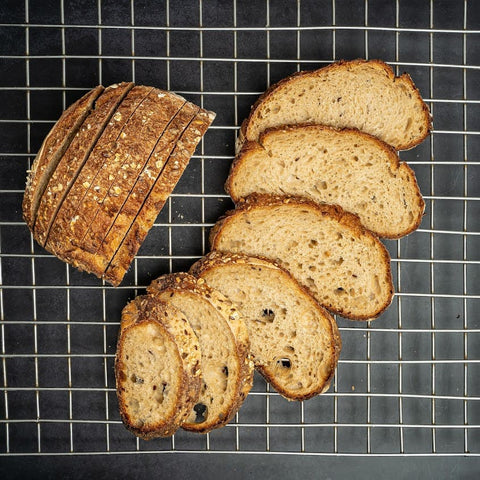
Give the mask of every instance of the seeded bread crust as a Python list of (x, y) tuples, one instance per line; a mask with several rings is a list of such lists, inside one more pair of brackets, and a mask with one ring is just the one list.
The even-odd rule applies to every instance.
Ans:
[(118, 169), (119, 154), (115, 154), (122, 143), (122, 134), (136, 111), (153, 89), (153, 87), (135, 86), (128, 93), (109, 122), (83, 166), (59, 210), (49, 235), (47, 244), (50, 251), (64, 258), (68, 258), (69, 252), (75, 249), (75, 245), (80, 245), (86, 233), (94, 219), (98, 203), (103, 198), (110, 183), (108, 177), (104, 178), (105, 174), (115, 163), (115, 173)]
[(22, 208), (24, 220), (32, 231), (40, 201), (49, 179), (56, 168), (61, 158), (69, 146), (84, 121), (91, 112), (94, 107), (95, 101), (104, 91), (104, 87), (100, 85), (90, 91), (66, 109), (52, 128), (43, 142), (28, 174)]
[[(250, 255), (268, 257), (260, 251), (245, 251), (233, 249), (222, 245), (222, 241), (229, 242), (222, 238), (225, 228), (251, 210), (265, 211), (266, 216), (271, 215), (271, 210), (278, 206), (290, 205), (292, 209), (292, 220), (295, 212), (294, 208), (306, 207), (307, 211), (311, 211), (320, 219), (324, 217), (332, 219), (338, 222), (339, 227), (345, 227), (351, 234), (359, 239), (364, 238), (366, 242), (373, 242), (379, 256), (379, 264), (383, 271), (382, 282), (387, 286), (387, 290), (384, 294), (385, 298), (379, 307), (371, 311), (365, 312), (354, 312), (339, 303), (335, 305), (324, 301), (316, 296), (314, 291), (292, 272), (285, 264), (286, 260), (271, 258), (267, 259), (278, 260), (279, 264), (288, 270), (317, 300), (323, 306), (332, 312), (353, 320), (370, 320), (379, 316), (390, 304), (393, 298), (393, 287), (390, 264), (390, 257), (385, 247), (374, 234), (367, 230), (360, 222), (358, 216), (344, 211), (340, 206), (325, 204), (318, 204), (302, 197), (252, 194), (239, 202), (234, 210), (229, 211), (216, 222), (211, 231), (209, 239), (212, 250), (235, 253), (244, 253)], [(256, 250), (253, 246), (251, 250)]]
[[(199, 278), (203, 278), (208, 282), (210, 272), (217, 271), (223, 266), (236, 265), (242, 267), (248, 266), (260, 268), (269, 271), (275, 271), (281, 273), (285, 283), (297, 291), (297, 297), (302, 303), (311, 302), (315, 305), (319, 315), (328, 320), (329, 331), (325, 333), (331, 340), (329, 345), (330, 357), (330, 364), (325, 367), (329, 373), (322, 383), (302, 394), (298, 394), (295, 390), (291, 390), (284, 388), (277, 378), (274, 371), (266, 365), (254, 360), (255, 367), (270, 384), (284, 397), (288, 400), (303, 401), (328, 390), (336, 368), (342, 345), (341, 339), (337, 324), (332, 316), (310, 295), (308, 291), (297, 282), (288, 271), (283, 268), (277, 263), (261, 257), (257, 257), (240, 254), (224, 253), (214, 250), (192, 265), (190, 273)], [(215, 287), (221, 291), (220, 286)]]
[(45, 246), (52, 225), (57, 213), (82, 167), (117, 108), (133, 85), (132, 82), (109, 86), (96, 101), (95, 108), (87, 118), (59, 162), (55, 171), (49, 181), (40, 203), (34, 227), (34, 235), (37, 241), (41, 246)]
[[(318, 203), (326, 202), (338, 204), (346, 210), (358, 215), (363, 225), (380, 237), (396, 239), (415, 231), (421, 223), (425, 205), (417, 183), (414, 171), (405, 163), (401, 162), (395, 150), (389, 145), (373, 136), (355, 129), (338, 129), (320, 125), (304, 124), (270, 128), (260, 134), (259, 141), (246, 141), (232, 163), (225, 189), (235, 202), (253, 192), (282, 195), (302, 195)], [(384, 168), (384, 175), (375, 181), (367, 181), (373, 168)], [(309, 175), (305, 177), (292, 169), (308, 163)], [(363, 195), (366, 208), (355, 207), (353, 199), (357, 193), (359, 197)], [(359, 161), (373, 152), (376, 154), (371, 158), (369, 167), (359, 166)], [(335, 190), (329, 189), (332, 178), (341, 186)], [(367, 208), (375, 209), (374, 219), (369, 220)], [(411, 215), (408, 223), (403, 219), (407, 208)], [(277, 156), (276, 152), (287, 155), (287, 160)], [(285, 145), (291, 145), (291, 154), (285, 151)], [(285, 162), (295, 158), (295, 162), (285, 166)], [(342, 147), (351, 149), (346, 152), (337, 150)], [(400, 187), (404, 196), (396, 194)], [(396, 185), (401, 178), (401, 187)], [(378, 205), (386, 206), (383, 211)], [(360, 193), (363, 187), (365, 193)]]
[(198, 144), (215, 117), (215, 113), (200, 109), (199, 113), (187, 128), (175, 147), (162, 173), (155, 183), (123, 241), (103, 275), (105, 279), (115, 286), (119, 285), (154, 222), (169, 196), (172, 192), (188, 164)]
[[(291, 113), (292, 119), (278, 123), (267, 124), (257, 128), (257, 123), (263, 119), (258, 116), (263, 115), (260, 111), (273, 100), (278, 92), (287, 89), (294, 89), (297, 80), (310, 79), (314, 81), (321, 81), (323, 77), (328, 77), (329, 72), (354, 70), (367, 65), (379, 74), (386, 77), (393, 87), (401, 84), (408, 92), (410, 97), (414, 99), (420, 111), (421, 122), (421, 132), (409, 141), (406, 137), (403, 141), (392, 145), (396, 150), (402, 150), (409, 149), (422, 142), (429, 134), (432, 126), (430, 113), (428, 107), (423, 101), (419, 92), (409, 75), (405, 73), (396, 78), (392, 68), (380, 60), (368, 60), (358, 59), (350, 61), (340, 61), (314, 71), (307, 71), (297, 72), (273, 85), (262, 94), (252, 107), (248, 118), (242, 123), (236, 145), (236, 151), (239, 151), (246, 140), (254, 141), (258, 139), (259, 133), (267, 128), (285, 124), (312, 122), (337, 127), (359, 128), (380, 138), (387, 143), (391, 142), (367, 128), (360, 128), (360, 123), (367, 120), (371, 114), (367, 110), (364, 119), (357, 117), (350, 122), (343, 121), (339, 118), (333, 123), (324, 121), (319, 113), (316, 119), (313, 109), (310, 113), (312, 119), (302, 118), (295, 118), (294, 114), (296, 110), (296, 105), (289, 105), (285, 108)], [(331, 86), (334, 90), (332, 95), (337, 95), (341, 99), (341, 93), (337, 86)], [(312, 108), (317, 108), (319, 104), (318, 99), (313, 99), (310, 103)], [(378, 104), (386, 109), (393, 106)], [(365, 93), (365, 89), (358, 92), (360, 95)], [(366, 103), (371, 103), (371, 97)]]
[[(234, 416), (245, 399), (252, 386), (254, 365), (249, 352), (250, 343), (247, 328), (241, 315), (235, 305), (219, 292), (208, 286), (203, 279), (199, 279), (187, 273), (177, 273), (164, 275), (153, 281), (146, 291), (152, 295), (158, 295), (162, 300), (167, 302), (172, 292), (191, 293), (201, 301), (209, 303), (213, 309), (223, 317), (225, 327), (229, 329), (233, 337), (236, 349), (234, 353), (239, 365), (239, 370), (233, 392), (229, 402), (225, 402), (224, 409), (221, 413), (221, 418), (209, 419), (201, 423), (186, 422), (181, 425), (183, 429), (200, 433), (206, 433), (227, 424)], [(205, 373), (205, 367), (201, 367)]]
[[(196, 336), (188, 322), (178, 310), (150, 295), (137, 297), (123, 309), (115, 363), (115, 370), (117, 393), (121, 417), (127, 429), (144, 440), (149, 440), (154, 438), (171, 436), (181, 425), (190, 413), (197, 400), (200, 391), (201, 381), (200, 358), (200, 347)], [(177, 362), (182, 365), (180, 383), (175, 403), (176, 407), (171, 412), (163, 421), (149, 427), (136, 427), (139, 419), (133, 416), (128, 404), (129, 400), (126, 394), (126, 384), (128, 380), (123, 372), (127, 370), (128, 359), (124, 358), (123, 351), (125, 339), (135, 327), (148, 322), (153, 322), (162, 330), (165, 337), (177, 346)]]

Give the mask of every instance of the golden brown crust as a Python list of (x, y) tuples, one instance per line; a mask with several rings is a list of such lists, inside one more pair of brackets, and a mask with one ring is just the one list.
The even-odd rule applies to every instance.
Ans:
[(264, 142), (271, 136), (279, 132), (294, 132), (300, 130), (307, 130), (320, 132), (345, 133), (358, 136), (360, 140), (368, 141), (375, 144), (379, 150), (383, 152), (390, 163), (392, 171), (404, 170), (407, 176), (412, 180), (418, 205), (416, 209), (418, 214), (408, 229), (395, 233), (385, 231), (373, 233), (383, 238), (397, 239), (410, 234), (418, 228), (422, 220), (425, 207), (425, 204), (416, 179), (415, 173), (405, 162), (401, 162), (396, 150), (391, 146), (379, 139), (369, 134), (353, 128), (336, 128), (327, 126), (308, 123), (289, 125), (268, 128), (260, 134), (258, 141), (246, 141), (234, 159), (231, 165), (229, 174), (225, 184), (225, 192), (230, 195), (235, 203), (239, 202), (240, 196), (237, 195), (233, 186), (233, 180), (238, 171), (250, 156), (264, 150)]
[(286, 277), (288, 282), (296, 286), (299, 292), (299, 298), (303, 295), (307, 295), (317, 307), (322, 316), (328, 319), (330, 328), (330, 336), (332, 340), (330, 347), (331, 351), (331, 360), (329, 368), (329, 375), (325, 382), (318, 387), (307, 394), (297, 394), (284, 388), (278, 383), (276, 378), (264, 365), (256, 364), (255, 367), (268, 382), (271, 383), (278, 393), (288, 400), (304, 401), (328, 390), (331, 381), (335, 372), (342, 346), (341, 339), (337, 324), (332, 315), (314, 298), (311, 295), (306, 288), (299, 284), (293, 276), (276, 262), (260, 256), (252, 256), (239, 253), (224, 253), (219, 251), (213, 250), (192, 265), (189, 272), (196, 277), (202, 278), (210, 271), (222, 265), (228, 264), (249, 265), (269, 269), (276, 270)]
[[(177, 309), (160, 301), (155, 296), (145, 295), (136, 298), (126, 306), (122, 312), (122, 318), (115, 360), (115, 370), (117, 394), (121, 418), (126, 428), (139, 437), (145, 440), (149, 440), (154, 438), (171, 436), (181, 425), (185, 420), (198, 399), (201, 384), (200, 353), (198, 342), (194, 333), (187, 321)], [(177, 360), (182, 366), (180, 383), (175, 403), (178, 407), (173, 409), (172, 415), (160, 423), (149, 428), (143, 427), (139, 428), (134, 425), (134, 421), (129, 414), (125, 399), (121, 371), (125, 370), (121, 359), (124, 340), (131, 330), (138, 325), (147, 322), (154, 322), (163, 332), (164, 336), (174, 343), (177, 348)], [(188, 356), (181, 355), (181, 351), (187, 344), (187, 338), (197, 349), (190, 349)]]
[(96, 100), (104, 90), (103, 86), (99, 85), (80, 98), (66, 109), (45, 138), (35, 158), (27, 177), (25, 192), (22, 205), (23, 216), (24, 220), (32, 231), (40, 201), (49, 179), (53, 173), (58, 163), (77, 133), (83, 122), (89, 114), (94, 106)]
[(234, 210), (227, 211), (217, 222), (212, 228), (210, 232), (209, 241), (212, 250), (219, 250), (218, 245), (219, 237), (224, 226), (237, 216), (252, 209), (263, 208), (273, 208), (279, 205), (289, 204), (305, 206), (315, 211), (322, 216), (327, 216), (333, 218), (340, 224), (349, 228), (358, 236), (364, 236), (372, 239), (377, 246), (381, 255), (385, 269), (385, 276), (384, 280), (385, 284), (389, 286), (388, 296), (382, 306), (372, 315), (353, 314), (343, 309), (337, 309), (329, 305), (322, 305), (332, 312), (353, 320), (371, 320), (378, 317), (390, 304), (393, 298), (394, 291), (391, 273), (390, 258), (388, 251), (375, 235), (364, 227), (357, 216), (351, 213), (345, 211), (340, 207), (336, 205), (324, 204), (318, 204), (312, 201), (302, 197), (261, 194), (253, 194), (245, 198), (241, 199)]
[(221, 420), (207, 421), (203, 423), (186, 423), (182, 424), (183, 429), (200, 433), (206, 433), (227, 424), (237, 412), (251, 388), (253, 383), (253, 363), (249, 351), (250, 346), (247, 328), (240, 313), (235, 305), (219, 292), (208, 286), (203, 279), (199, 279), (187, 273), (181, 272), (162, 276), (153, 281), (146, 291), (153, 295), (163, 292), (189, 292), (197, 296), (203, 301), (208, 302), (216, 311), (220, 313), (230, 330), (234, 340), (236, 349), (235, 355), (239, 365), (239, 372), (233, 395), (229, 404), (224, 405), (223, 416)]
[[(119, 154), (115, 155), (123, 141), (121, 136), (125, 129), (131, 117), (153, 89), (153, 87), (135, 86), (127, 94), (110, 120), (72, 185), (68, 195), (63, 202), (58, 212), (48, 238), (48, 246), (51, 251), (56, 252), (65, 257), (81, 243), (93, 220), (98, 207), (98, 203), (103, 197), (109, 181), (103, 177), (119, 160)], [(117, 164), (114, 172), (118, 171)]]
[(37, 241), (41, 246), (45, 246), (50, 230), (57, 213), (82, 167), (103, 131), (114, 114), (116, 109), (133, 85), (132, 83), (124, 83), (108, 87), (97, 100), (95, 108), (87, 118), (59, 162), (55, 171), (49, 181), (41, 200), (34, 226), (34, 234)]
[(374, 60), (356, 59), (349, 61), (342, 60), (313, 71), (304, 71), (296, 72), (268, 88), (257, 100), (252, 106), (249, 115), (243, 122), (240, 128), (235, 150), (238, 152), (246, 140), (257, 140), (250, 133), (250, 126), (255, 120), (256, 113), (260, 105), (269, 100), (275, 91), (286, 86), (300, 77), (315, 77), (329, 72), (333, 70), (346, 68), (367, 63), (384, 71), (385, 73), (392, 82), (404, 82), (412, 92), (416, 99), (421, 102), (424, 119), (425, 129), (425, 134), (414, 141), (395, 146), (397, 150), (403, 150), (412, 148), (423, 141), (430, 133), (432, 126), (431, 116), (428, 107), (422, 99), (418, 89), (413, 82), (410, 76), (405, 73), (398, 77), (396, 77), (391, 67), (381, 60)]
[(102, 276), (114, 286), (120, 284), (133, 259), (154, 222), (187, 166), (192, 155), (197, 145), (215, 117), (214, 113), (202, 109), (187, 128), (181, 138), (177, 143), (160, 177), (156, 179), (155, 183), (148, 196), (111, 262)]

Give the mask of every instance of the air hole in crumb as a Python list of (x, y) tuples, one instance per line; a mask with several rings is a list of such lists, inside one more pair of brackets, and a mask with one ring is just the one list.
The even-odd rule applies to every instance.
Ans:
[(268, 308), (269, 309), (263, 309), (262, 312), (262, 317), (265, 321), (270, 322), (270, 323), (274, 321), (275, 315), (274, 311), (273, 310)]
[(195, 418), (194, 423), (202, 423), (207, 420), (208, 412), (208, 408), (205, 404), (201, 403), (197, 403), (194, 407), (194, 412), (196, 413), (196, 417)]
[(343, 287), (339, 287), (334, 290), (335, 294), (340, 295), (345, 293), (345, 291)]

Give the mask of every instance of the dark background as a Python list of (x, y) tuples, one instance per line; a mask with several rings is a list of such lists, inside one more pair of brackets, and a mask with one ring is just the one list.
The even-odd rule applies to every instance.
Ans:
[[(218, 476), (279, 478), (418, 477), (472, 478), (480, 469), (480, 382), (480, 287), (480, 183), (480, 2), (412, 0), (290, 1), (196, 1), (54, 0), (3, 0), (0, 5), (0, 438), (0, 471), (13, 478), (68, 478), (155, 475), (161, 477), (210, 478)], [(400, 154), (414, 169), (426, 202), (426, 213), (419, 231), (401, 240), (384, 242), (391, 253), (396, 296), (392, 305), (376, 322), (358, 323), (338, 318), (344, 347), (330, 392), (302, 404), (286, 402), (256, 376), (254, 388), (233, 423), (205, 437), (179, 431), (174, 438), (140, 442), (121, 425), (114, 391), (113, 360), (121, 308), (159, 274), (186, 269), (208, 249), (208, 228), (232, 205), (222, 188), (233, 156), (237, 129), (254, 101), (269, 85), (300, 69), (316, 69), (335, 60), (361, 57), (387, 60), (398, 74), (409, 72), (434, 115), (434, 132), (422, 145)], [(171, 90), (218, 114), (120, 288), (115, 289), (60, 262), (35, 244), (20, 215), (26, 173), (43, 139), (63, 109), (94, 86), (127, 80)]]

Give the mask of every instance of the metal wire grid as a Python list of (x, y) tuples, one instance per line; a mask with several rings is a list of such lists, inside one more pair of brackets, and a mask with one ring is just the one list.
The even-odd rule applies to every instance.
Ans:
[[(135, 25), (141, 1), (117, 6), (129, 21), (105, 24), (107, 0), (95, 2), (96, 20), (79, 24), (66, 21), (71, 4), (60, 0), (59, 23), (33, 23), (30, 13), (36, 2), (25, 0), (23, 21), (0, 24), (1, 30), (19, 29), (25, 40), (24, 54), (5, 53), (1, 60), (24, 62), (25, 80), (0, 87), (0, 94), (25, 97), (25, 116), (18, 115), (10, 102), (0, 121), (5, 130), (25, 132), (20, 147), (0, 152), (0, 313), (2, 380), (0, 403), (0, 455), (43, 455), (166, 452), (220, 452), (337, 455), (480, 455), (480, 392), (475, 382), (480, 358), (478, 342), (479, 270), (479, 202), (477, 146), (479, 131), (474, 115), (480, 102), (477, 73), (480, 68), (475, 46), (480, 30), (471, 26), (480, 18), (471, 1), (452, 2), (456, 11), (461, 10), (461, 25), (450, 27), (447, 16), (427, 0), (428, 26), (402, 21), (402, 10), (414, 2), (395, 1), (393, 21), (371, 26), (373, 13), (380, 4), (374, 0), (355, 2), (363, 10), (363, 23), (349, 25), (344, 2), (281, 2), (291, 15), (278, 26), (279, 7), (275, 1), (262, 2), (264, 18), (251, 17), (247, 26), (242, 11), (256, 12), (259, 6), (234, 0), (228, 6), (231, 23), (222, 18), (212, 22), (210, 5), (205, 1), (181, 6), (199, 21), (196, 25), (178, 25), (171, 18), (179, 5), (166, 1), (163, 23)], [(385, 58), (398, 72), (412, 71), (437, 121), (431, 137), (423, 145), (401, 155), (415, 168), (427, 205), (427, 213), (419, 231), (405, 239), (388, 243), (397, 293), (391, 308), (376, 322), (357, 324), (338, 318), (344, 346), (336, 376), (330, 392), (304, 403), (289, 404), (257, 377), (252, 392), (234, 421), (222, 430), (200, 437), (180, 431), (172, 438), (145, 443), (133, 438), (121, 425), (116, 406), (112, 370), (119, 313), (127, 299), (140, 292), (150, 279), (163, 272), (182, 270), (207, 251), (206, 233), (217, 217), (231, 204), (220, 188), (231, 161), (235, 134), (253, 99), (269, 85), (294, 69), (311, 68), (345, 56), (381, 57), (377, 34), (394, 35), (393, 57)], [(67, 70), (72, 60), (95, 60), (99, 83), (110, 83), (105, 71), (107, 62), (122, 62), (121, 77), (144, 83), (149, 73), (139, 69), (139, 62), (164, 63), (166, 67), (162, 85), (217, 111), (220, 117), (206, 136), (133, 265), (124, 285), (115, 290), (58, 262), (37, 247), (20, 218), (21, 182), (38, 146), (37, 126), (46, 131), (54, 122), (32, 115), (38, 93), (60, 92), (63, 109), (70, 103), (69, 95), (79, 96), (89, 86), (72, 86)], [(61, 86), (32, 85), (32, 61), (59, 60), (61, 67)], [(31, 30), (59, 30), (61, 53), (32, 54)], [(95, 30), (99, 50), (87, 55), (66, 53), (69, 32)], [(331, 58), (304, 55), (303, 47), (311, 42), (310, 33), (330, 36)], [(165, 55), (138, 55), (142, 31), (165, 39)], [(199, 70), (197, 88), (178, 88), (178, 68), (186, 62)], [(109, 32), (126, 32), (130, 39), (130, 54), (109, 54)], [(232, 35), (232, 55), (212, 56), (212, 34)], [(257, 89), (243, 88), (244, 67), (261, 65), (265, 74)], [(198, 55), (192, 56), (177, 47), (178, 33), (198, 36)], [(266, 40), (264, 54), (254, 50), (245, 56), (245, 38), (256, 32)], [(294, 35), (295, 52), (278, 55), (279, 36)], [(434, 44), (452, 40), (461, 42), (459, 57), (448, 51), (439, 53)], [(234, 81), (216, 82), (211, 65), (229, 67)], [(417, 48), (429, 51), (426, 60), (404, 61), (415, 56), (411, 40), (423, 36)], [(328, 12), (329, 21), (310, 25), (307, 21), (315, 8)], [(435, 28), (440, 16), (446, 28)]]

